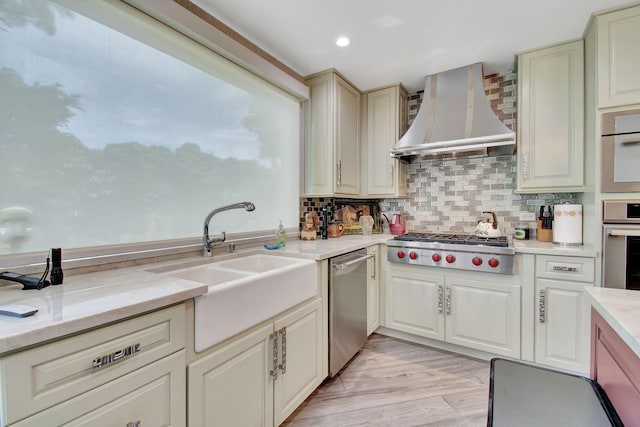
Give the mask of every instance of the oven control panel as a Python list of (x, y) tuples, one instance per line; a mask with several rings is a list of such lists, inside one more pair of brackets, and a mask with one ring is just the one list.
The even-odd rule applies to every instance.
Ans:
[(401, 247), (396, 247), (388, 246), (388, 260), (391, 262), (437, 267), (505, 274), (514, 274), (514, 256), (510, 255), (459, 251), (440, 249), (432, 249)]

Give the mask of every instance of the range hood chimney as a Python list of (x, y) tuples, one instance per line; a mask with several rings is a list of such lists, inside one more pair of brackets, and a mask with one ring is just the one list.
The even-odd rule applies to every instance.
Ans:
[(416, 156), (424, 158), (469, 156), (478, 154), (489, 155), (513, 154), (515, 150), (515, 133), (504, 125), (493, 112), (484, 91), (482, 62), (425, 77), (424, 97), (420, 109), (412, 125), (391, 150), (391, 156), (403, 158)]

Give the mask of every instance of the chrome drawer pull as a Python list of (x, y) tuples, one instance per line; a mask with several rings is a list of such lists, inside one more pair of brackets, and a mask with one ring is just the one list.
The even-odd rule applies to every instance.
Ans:
[(282, 361), (278, 366), (282, 374), (286, 374), (286, 327), (284, 327), (279, 330), (281, 337), (281, 357)]
[(580, 272), (579, 271), (578, 267), (574, 267), (564, 266), (554, 265), (552, 268), (553, 271), (569, 272), (574, 273)]
[(442, 285), (438, 285), (438, 305), (437, 303), (438, 312), (441, 313), (443, 312), (443, 289)]
[(141, 346), (140, 342), (135, 344), (116, 351), (112, 353), (95, 358), (92, 362), (92, 368), (98, 368), (103, 367), (124, 359), (132, 355), (141, 351)]
[(138, 421), (132, 422), (128, 422), (126, 425), (126, 427), (139, 427), (141, 426), (141, 422), (139, 419)]
[(270, 338), (273, 340), (272, 353), (272, 368), (269, 373), (275, 380), (278, 378), (278, 332), (270, 334)]
[(539, 293), (539, 322), (541, 323), (545, 323), (546, 317), (546, 295), (545, 290), (540, 290)]
[(446, 297), (445, 301), (446, 309), (446, 314), (450, 314), (451, 312), (451, 288), (452, 287), (448, 286), (446, 288)]

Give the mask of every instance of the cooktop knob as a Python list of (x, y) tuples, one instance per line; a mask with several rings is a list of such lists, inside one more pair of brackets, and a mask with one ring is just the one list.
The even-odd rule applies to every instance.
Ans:
[(399, 259), (403, 259), (405, 256), (406, 255), (404, 251), (397, 251), (397, 256)]
[(450, 264), (455, 262), (456, 259), (455, 256), (451, 255), (447, 255), (445, 259), (446, 259), (446, 262)]
[(499, 265), (499, 260), (495, 258), (491, 258), (488, 262), (489, 266), (493, 268), (498, 267)]
[(483, 262), (483, 260), (479, 257), (474, 257), (472, 260), (472, 264), (476, 266), (480, 266)]
[(418, 254), (417, 253), (412, 251), (412, 252), (409, 253), (409, 255), (410, 259), (414, 260), (418, 258)]
[(434, 262), (438, 262), (442, 259), (440, 254), (435, 253), (435, 254), (431, 255), (433, 256), (431, 257)]

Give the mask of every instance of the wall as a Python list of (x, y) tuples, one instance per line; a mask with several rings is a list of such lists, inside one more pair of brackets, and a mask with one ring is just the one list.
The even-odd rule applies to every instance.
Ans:
[[(533, 194), (515, 194), (516, 182), (516, 155), (493, 157), (470, 157), (454, 159), (417, 160), (408, 165), (408, 198), (379, 200), (381, 211), (385, 213), (401, 212), (407, 216), (408, 230), (415, 231), (473, 233), (478, 220), (483, 217), (482, 211), (492, 211), (496, 213), (499, 226), (505, 234), (512, 234), (514, 226), (524, 224), (535, 230), (535, 223), (524, 223), (518, 219), (521, 212), (536, 212), (540, 205), (552, 205), (567, 202), (576, 203), (576, 195), (565, 193)], [(494, 111), (506, 126), (514, 130), (516, 125), (516, 72), (485, 76), (485, 90)], [(331, 198), (302, 198), (300, 204), (301, 224), (307, 211), (321, 209), (322, 204), (331, 202)], [(422, 93), (409, 95), (409, 124), (415, 119), (422, 97)]]

